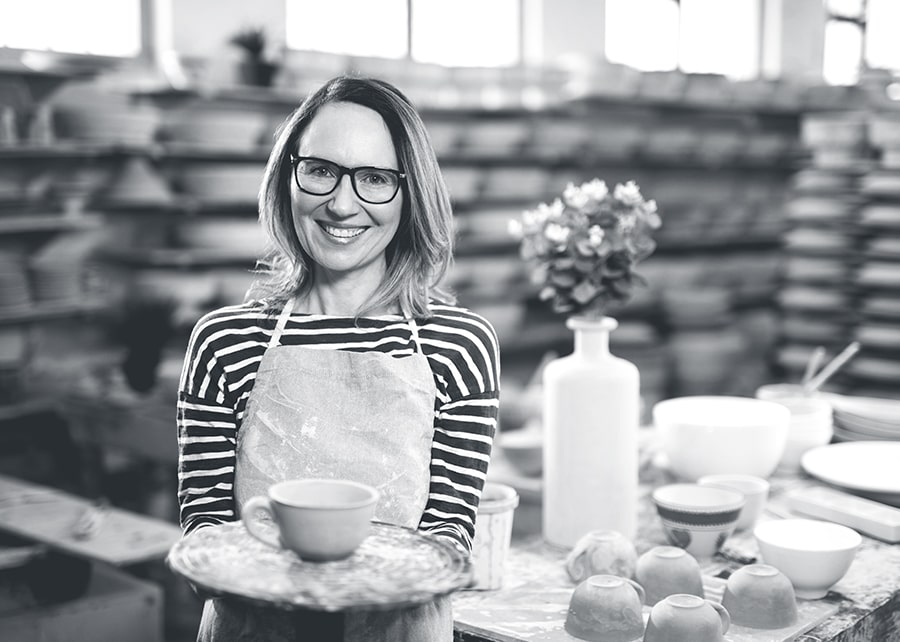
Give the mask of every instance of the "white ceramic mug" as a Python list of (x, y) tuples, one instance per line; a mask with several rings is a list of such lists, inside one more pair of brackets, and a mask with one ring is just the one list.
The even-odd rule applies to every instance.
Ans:
[[(347, 480), (313, 479), (299, 479), (279, 482), (270, 486), (266, 496), (255, 496), (246, 501), (241, 510), (241, 519), (250, 534), (274, 548), (286, 548), (308, 561), (328, 561), (346, 558), (354, 552), (367, 536), (379, 494), (378, 490), (370, 486)], [(258, 512), (267, 515), (275, 527), (275, 532), (265, 526), (258, 516)]]

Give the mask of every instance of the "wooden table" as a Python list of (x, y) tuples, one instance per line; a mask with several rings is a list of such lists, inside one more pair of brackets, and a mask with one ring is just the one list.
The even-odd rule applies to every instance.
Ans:
[[(562, 565), (568, 551), (546, 544), (538, 534), (514, 539), (505, 567), (503, 588), (495, 591), (464, 591), (454, 595), (455, 642), (530, 642), (577, 641), (562, 630), (566, 605), (574, 587)], [(800, 601), (801, 614), (810, 623), (802, 633), (810, 637), (759, 635), (733, 627), (726, 640), (732, 642), (752, 641), (779, 642), (790, 638), (808, 642), (883, 642), (900, 641), (900, 545), (891, 545), (865, 536), (849, 571), (823, 600)], [(654, 465), (651, 456), (643, 456), (640, 477), (639, 534), (635, 544), (639, 554), (657, 545), (667, 544), (661, 525), (650, 500), (650, 494), (655, 487), (675, 481), (669, 474)], [(720, 554), (702, 565), (708, 597), (717, 598), (712, 592), (720, 591), (727, 576), (742, 565), (758, 560), (759, 552), (752, 534), (740, 531), (729, 538)], [(802, 474), (786, 476), (773, 476), (768, 511), (760, 519), (774, 519), (789, 512), (784, 495), (790, 490), (822, 484)], [(516, 486), (521, 486), (500, 459), (493, 475), (494, 480)], [(521, 485), (525, 495), (535, 495), (535, 480), (527, 480)]]

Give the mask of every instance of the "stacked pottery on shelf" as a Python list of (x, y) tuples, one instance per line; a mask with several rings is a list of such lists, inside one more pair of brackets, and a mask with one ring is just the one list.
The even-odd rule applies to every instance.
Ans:
[(812, 164), (795, 175), (786, 208), (788, 227), (784, 239), (784, 253), (778, 302), (781, 313), (777, 359), (790, 378), (799, 379), (815, 345), (822, 345), (835, 352), (845, 345), (852, 334), (855, 321), (856, 303), (854, 288), (861, 240), (858, 219), (863, 202), (859, 196), (859, 182), (871, 160), (866, 134), (866, 119), (864, 114), (853, 112), (839, 114), (825, 113), (805, 115), (801, 127), (801, 141), (812, 153)]
[(869, 114), (867, 125), (868, 142), (875, 151), (877, 162), (860, 180), (860, 189), (866, 201), (860, 212), (858, 227), (862, 239), (859, 249), (859, 265), (854, 284), (858, 294), (858, 320), (854, 338), (861, 343), (860, 354), (846, 365), (845, 376), (854, 393), (876, 396), (898, 397), (897, 382), (900, 378), (900, 272), (900, 113), (896, 111)]

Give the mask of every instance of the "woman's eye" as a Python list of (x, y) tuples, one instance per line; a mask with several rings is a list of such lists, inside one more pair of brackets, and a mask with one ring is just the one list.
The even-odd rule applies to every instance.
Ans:
[(383, 185), (389, 183), (389, 178), (382, 172), (373, 172), (364, 172), (360, 174), (359, 179), (363, 182), (372, 185)]

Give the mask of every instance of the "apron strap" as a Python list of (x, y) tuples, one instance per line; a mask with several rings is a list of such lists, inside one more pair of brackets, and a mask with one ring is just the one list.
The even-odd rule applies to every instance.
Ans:
[(292, 296), (286, 303), (282, 311), (279, 316), (267, 349), (271, 349), (279, 345), (281, 336), (292, 311), (294, 306), (294, 299)]
[(419, 353), (424, 354), (420, 341), (418, 327), (416, 323), (414, 318), (410, 317), (408, 323), (410, 329), (415, 351)]

